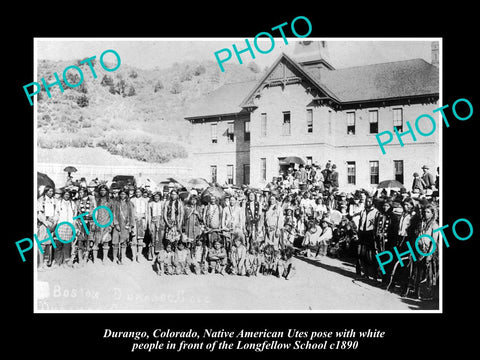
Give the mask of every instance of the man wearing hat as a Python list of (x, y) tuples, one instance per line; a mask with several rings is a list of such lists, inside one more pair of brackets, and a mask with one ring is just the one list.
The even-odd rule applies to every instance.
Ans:
[(422, 178), (421, 179), (419, 175), (416, 171), (415, 173), (414, 171), (413, 176), (412, 192), (416, 192), (416, 188), (420, 194), (423, 194), (424, 192), (425, 184)]
[[(114, 218), (113, 224), (114, 226), (112, 238), (113, 259), (117, 264), (121, 265), (124, 263), (121, 261), (126, 259), (126, 252), (127, 242), (132, 231), (135, 225), (133, 206), (128, 198), (128, 194), (126, 189), (121, 189), (118, 195), (119, 199), (114, 202), (113, 210)], [(121, 251), (120, 256), (119, 255), (119, 250)]]
[(432, 188), (435, 184), (435, 179), (433, 175), (428, 171), (429, 169), (430, 168), (426, 165), (423, 165), (422, 168), (423, 172), (422, 179), (426, 190), (427, 189), (432, 189)]
[(358, 236), (359, 241), (357, 250), (356, 273), (359, 275), (367, 277), (370, 276), (375, 277), (377, 273), (372, 269), (377, 268), (374, 266), (375, 238), (377, 219), (379, 215), (378, 211), (374, 206), (372, 197), (368, 196), (365, 200), (365, 207), (360, 214)]
[[(102, 244), (102, 257), (100, 260), (103, 262), (108, 259), (109, 243), (111, 240), (112, 225), (105, 227), (101, 227), (94, 224), (94, 236), (93, 257), (95, 262), (98, 256), (99, 245)], [(99, 195), (96, 198), (96, 207), (105, 206), (112, 210), (113, 206), (113, 202), (109, 196), (109, 191), (108, 187), (104, 184), (98, 186), (97, 190)], [(111, 222), (110, 214), (107, 210), (103, 208), (99, 208), (96, 213), (96, 219), (99, 224), (103, 225)]]
[(331, 172), (330, 165), (331, 167), (331, 162), (330, 160), (326, 163), (325, 168), (321, 172), (323, 176), (324, 180), (324, 185), (325, 189), (329, 189), (331, 184), (331, 180), (330, 178)]
[[(92, 212), (96, 207), (96, 199), (91, 195), (89, 195), (86, 187), (80, 187), (78, 191), (78, 198), (76, 202), (76, 206), (78, 214), (89, 213), (83, 217), (84, 225), (82, 223), (81, 218), (77, 219), (78, 238), (79, 250), (78, 254), (79, 262), (82, 265), (88, 261), (89, 254), (93, 247), (94, 241), (94, 237), (93, 230), (94, 224), (92, 216)], [(88, 234), (87, 231), (84, 226), (88, 229)]]
[(154, 254), (158, 255), (161, 250), (163, 250), (163, 243), (165, 231), (165, 220), (163, 215), (164, 209), (165, 201), (162, 200), (162, 195), (159, 191), (153, 192), (153, 201), (148, 203), (147, 216), (147, 221), (149, 225), (149, 229), (151, 236), (151, 241), (149, 245), (148, 260), (153, 260)]
[(202, 219), (204, 224), (206, 228), (207, 238), (207, 245), (210, 249), (215, 241), (220, 239), (220, 233), (222, 226), (222, 211), (221, 206), (217, 204), (215, 195), (211, 194), (209, 197), (209, 203), (205, 206)]
[(272, 245), (276, 251), (281, 245), (283, 248), (283, 243), (280, 243), (284, 224), (284, 216), (282, 207), (277, 203), (276, 195), (271, 195), (269, 199), (269, 205), (268, 209), (265, 214), (265, 231), (266, 239), (267, 243)]
[(130, 245), (132, 253), (132, 260), (139, 262), (139, 256), (141, 256), (144, 245), (145, 232), (147, 225), (147, 210), (149, 198), (143, 197), (143, 192), (141, 188), (136, 188), (135, 192), (135, 196), (130, 200), (134, 208), (135, 226), (134, 232), (131, 241)]
[(338, 188), (339, 187), (339, 183), (338, 180), (339, 174), (337, 170), (335, 169), (337, 168), (336, 164), (333, 164), (331, 168), (332, 169), (330, 175), (330, 186), (334, 188)]

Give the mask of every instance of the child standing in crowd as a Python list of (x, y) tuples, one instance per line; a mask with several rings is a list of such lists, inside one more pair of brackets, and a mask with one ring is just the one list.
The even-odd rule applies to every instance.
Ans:
[(246, 275), (246, 263), (247, 251), (245, 246), (243, 243), (243, 234), (239, 233), (234, 233), (233, 238), (235, 246), (232, 252), (232, 273), (238, 275)]
[(195, 274), (205, 274), (206, 264), (206, 250), (200, 238), (199, 237), (196, 241), (195, 245), (192, 250), (192, 263)]

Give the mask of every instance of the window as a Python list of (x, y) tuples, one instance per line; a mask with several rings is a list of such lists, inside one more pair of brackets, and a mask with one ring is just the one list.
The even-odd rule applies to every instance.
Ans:
[(227, 184), (229, 184), (233, 185), (234, 172), (233, 165), (227, 165)]
[(285, 135), (290, 135), (291, 133), (291, 122), (290, 113), (289, 111), (287, 112), (283, 112), (283, 121), (282, 134)]
[(403, 130), (403, 109), (401, 108), (395, 108), (397, 109), (393, 109), (393, 123), (394, 129), (396, 128), (398, 132), (402, 132)]
[(244, 124), (244, 141), (250, 141), (250, 121), (245, 121)]
[(227, 125), (227, 142), (232, 143), (230, 142), (234, 142), (234, 122), (228, 122)]
[(370, 183), (373, 184), (378, 184), (379, 182), (379, 161), (370, 161)]
[(403, 164), (403, 160), (394, 160), (394, 176), (395, 180), (396, 180), (403, 184), (404, 182), (404, 175)]
[(369, 111), (369, 116), (370, 130), (370, 134), (374, 134), (378, 133), (378, 110), (373, 110)]
[(313, 109), (307, 109), (307, 114), (306, 112), (307, 118), (307, 133), (312, 133), (313, 131)]
[(261, 137), (266, 137), (267, 135), (267, 115), (266, 113), (262, 113), (261, 116)]
[(216, 183), (217, 181), (217, 166), (215, 165), (211, 165), (211, 181), (212, 183)]
[(262, 181), (266, 181), (267, 176), (266, 175), (266, 158), (261, 158), (261, 179)]
[(312, 164), (312, 156), (307, 156), (306, 158), (307, 162), (306, 160), (307, 165), (311, 166)]
[(347, 112), (347, 134), (352, 135), (356, 134), (355, 133), (355, 112)]
[(213, 124), (211, 124), (211, 142), (213, 143), (217, 143), (217, 124), (215, 123)]
[(244, 164), (243, 167), (243, 184), (247, 185), (249, 184), (250, 174), (250, 164)]
[(355, 185), (356, 183), (356, 166), (354, 161), (350, 161), (348, 162), (347, 163), (347, 183)]

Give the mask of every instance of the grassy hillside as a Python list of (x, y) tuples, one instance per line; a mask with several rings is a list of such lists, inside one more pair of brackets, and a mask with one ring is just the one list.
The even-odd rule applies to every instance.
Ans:
[[(246, 81), (256, 79), (261, 75), (257, 69), (251, 66), (233, 64), (227, 65), (224, 74), (220, 71), (217, 64), (211, 61), (201, 61), (176, 63), (169, 68), (145, 70), (123, 64), (114, 72), (106, 72), (98, 62), (93, 65), (98, 78), (94, 78), (87, 64), (79, 65), (79, 59), (70, 61), (56, 61), (38, 60), (38, 83), (42, 77), (48, 83), (54, 82), (54, 71), (61, 79), (64, 68), (74, 64), (80, 66), (84, 75), (83, 84), (73, 89), (64, 84), (64, 93), (56, 85), (50, 89), (52, 97), (48, 98), (47, 94), (43, 88), (38, 97), (38, 147), (47, 149), (73, 147), (77, 148), (94, 147), (101, 147), (113, 154), (142, 161), (162, 163), (167, 162), (171, 159), (186, 157), (192, 139), (188, 122), (184, 121), (184, 116), (195, 101), (201, 101), (203, 96), (227, 82)], [(79, 82), (78, 72), (73, 69), (67, 72), (67, 81), (73, 85)]]

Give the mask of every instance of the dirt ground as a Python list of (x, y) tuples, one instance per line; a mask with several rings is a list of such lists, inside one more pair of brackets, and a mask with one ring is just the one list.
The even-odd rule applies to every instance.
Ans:
[(255, 277), (216, 274), (159, 276), (153, 270), (152, 263), (143, 258), (140, 263), (134, 263), (127, 259), (124, 265), (95, 263), (90, 262), (83, 267), (73, 268), (64, 267), (38, 272), (36, 287), (37, 311), (81, 311), (104, 312), (128, 311), (149, 312), (176, 311), (306, 311), (398, 311), (438, 309), (438, 302), (430, 302), (402, 298), (396, 294), (385, 291), (377, 283), (355, 280), (355, 270), (351, 263), (326, 257), (318, 260), (295, 257), (296, 275), (289, 280), (268, 276), (259, 275)]

